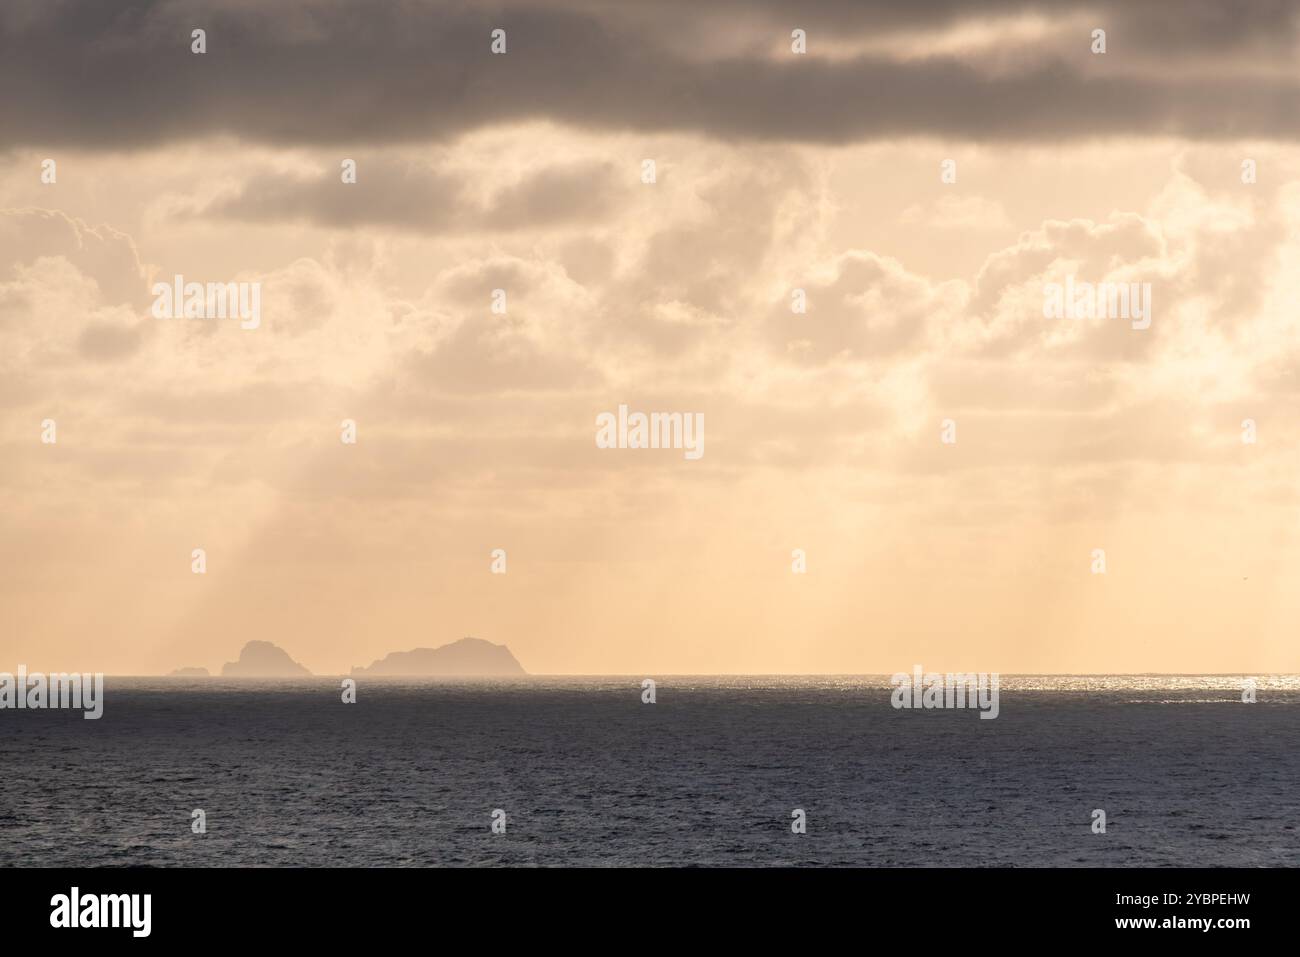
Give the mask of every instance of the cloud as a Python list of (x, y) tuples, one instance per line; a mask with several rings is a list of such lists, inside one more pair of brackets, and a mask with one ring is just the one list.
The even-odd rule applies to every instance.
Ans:
[[(382, 421), (395, 447), (433, 427), (497, 450), (473, 456), (478, 464), (503, 454), (490, 436), (517, 415), (493, 403), (527, 396), (531, 411), (571, 441), (548, 458), (571, 468), (589, 451), (583, 433), (595, 410), (654, 396), (668, 407), (692, 403), (712, 411), (709, 470), (725, 461), (777, 468), (841, 462), (932, 430), (937, 415), (981, 416), (994, 428), (1030, 412), (1072, 413), (1111, 423), (1135, 408), (1166, 410), (1209, 351), (1222, 373), (1198, 388), (1197, 402), (1220, 404), (1295, 386), (1283, 355), (1256, 367), (1253, 343), (1274, 337), (1286, 292), (1271, 288), (1299, 203), (1264, 212), (1175, 172), (1146, 211), (1114, 213), (1103, 221), (1048, 219), (1010, 244), (994, 246), (976, 275), (945, 280), (872, 249), (835, 250), (822, 230), (819, 163), (797, 153), (705, 148), (690, 167), (669, 162), (659, 185), (633, 188), (636, 204), (614, 203), (592, 221), (598, 235), (618, 234), (617, 257), (601, 239), (568, 235), (527, 199), (526, 184), (577, 182), (574, 170), (608, 170), (583, 160), (547, 163), (472, 191), (468, 176), (451, 205), (540, 223), (513, 255), (451, 228), (435, 237), (449, 249), (431, 261), (424, 232), (376, 223), (374, 237), (336, 236), (322, 254), (218, 278), (262, 280), (264, 323), (254, 334), (201, 322), (160, 322), (102, 296), (100, 288), (131, 288), (141, 272), (131, 238), (51, 210), (13, 213), (0, 266), (0, 312), (10, 371), (28, 397), (59, 385), (80, 401), (124, 416), (105, 441), (143, 421), (164, 422), (168, 443), (191, 427), (211, 436), (214, 462), (234, 435), (295, 433), (364, 412), (370, 437)], [(1156, 316), (1152, 328), (1141, 333), (1116, 320), (1058, 321), (1043, 319), (1044, 284), (1071, 275), (1086, 281), (1129, 280), (1154, 284)], [(453, 152), (409, 169), (391, 203), (431, 171), (467, 169), (467, 156)], [(340, 214), (307, 194), (267, 216), (270, 224), (297, 208), (313, 224), (339, 221)], [(399, 292), (391, 279), (399, 259), (422, 281), (414, 294)], [(124, 363), (133, 371), (114, 393), (94, 369)], [(975, 207), (940, 193), (917, 209), (965, 211)], [(808, 292), (808, 313), (791, 313), (789, 295), (796, 285)], [(496, 287), (508, 291), (508, 314), (488, 309)], [(1082, 446), (1104, 456), (1115, 446), (1101, 437)], [(311, 188), (344, 193), (351, 187), (303, 179)], [(244, 235), (234, 226), (217, 224), (217, 235)], [(30, 236), (49, 255), (32, 260)]]
[(100, 321), (88, 324), (82, 331), (78, 340), (78, 351), (84, 356), (93, 360), (110, 361), (132, 355), (140, 347), (143, 337), (142, 327)]
[(610, 161), (587, 161), (548, 165), (524, 172), (480, 199), (477, 195), (485, 190), (484, 177), (469, 170), (441, 168), (427, 163), (378, 156), (358, 159), (356, 183), (342, 183), (338, 167), (311, 175), (264, 172), (188, 215), (265, 223), (306, 222), (330, 228), (383, 227), (434, 234), (459, 234), (576, 226), (607, 216), (618, 196), (617, 178)]
[(57, 210), (28, 207), (20, 209), (0, 209), (0, 278), (5, 271), (21, 264), (29, 264), (44, 256), (60, 256), (97, 284), (106, 302), (110, 304), (126, 303), (138, 306), (148, 301), (143, 271), (134, 244), (129, 236), (107, 225), (93, 226)]
[[(689, 131), (720, 137), (836, 143), (929, 133), (985, 141), (1085, 138), (1106, 135), (1169, 135), (1207, 139), (1250, 137), (1294, 140), (1300, 129), (1295, 103), (1300, 83), (1291, 67), (1296, 15), (1287, 4), (1268, 4), (1255, 15), (1231, 15), (1211, 2), (1016, 4), (1005, 2), (948, 3), (902, 12), (885, 4), (826, 3), (798, 13), (813, 32), (812, 54), (788, 54), (791, 15), (769, 5), (731, 4), (713, 10), (678, 4), (671, 18), (656, 4), (565, 3), (487, 8), (434, 2), (362, 7), (344, 0), (298, 0), (270, 5), (145, 1), (108, 5), (89, 0), (7, 5), (1, 21), (0, 125), (11, 145), (134, 147), (219, 133), (272, 144), (395, 143), (449, 138), (479, 127), (537, 118), (605, 130)], [(1086, 34), (1074, 37), (1066, 53), (1046, 59), (1026, 40), (1025, 56), (982, 59), (979, 51), (900, 60), (882, 53), (818, 58), (816, 32), (838, 37), (959, 27), (968, 17), (1024, 15), (1027, 11), (1056, 16), (1092, 14), (1110, 30), (1112, 53), (1091, 57)], [(1198, 60), (1198, 70), (1168, 71), (1142, 67), (1156, 47)], [(510, 52), (498, 57), (489, 53), (489, 33), (507, 27)], [(208, 53), (190, 53), (190, 30), (201, 24), (208, 32)]]
[(917, 204), (907, 207), (900, 216), (900, 221), (906, 224), (938, 229), (994, 230), (1004, 230), (1011, 227), (1010, 219), (1001, 203), (982, 196), (974, 195), (955, 196), (946, 195), (929, 204)]
[(895, 360), (927, 349), (927, 330), (953, 314), (966, 295), (960, 284), (944, 286), (910, 274), (900, 263), (865, 251), (846, 253), (825, 269), (826, 278), (806, 283), (807, 313), (793, 312), (790, 298), (778, 303), (770, 312), (769, 329), (775, 347), (796, 361), (861, 360)]

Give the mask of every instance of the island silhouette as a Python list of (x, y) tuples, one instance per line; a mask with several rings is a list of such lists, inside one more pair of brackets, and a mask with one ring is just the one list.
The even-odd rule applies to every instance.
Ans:
[(528, 674), (506, 646), (471, 637), (467, 637), (436, 648), (418, 648), (408, 651), (394, 652), (364, 668), (354, 667), (351, 673), (355, 676), (503, 676)]
[[(424, 647), (392, 652), (368, 666), (351, 668), (351, 676), (384, 677), (478, 677), (523, 676), (528, 674), (506, 645), (471, 637), (464, 638), (435, 648)], [(222, 677), (288, 678), (313, 676), (313, 672), (292, 658), (284, 649), (267, 640), (250, 640), (242, 648), (236, 661), (225, 663), (219, 672)], [(169, 677), (208, 677), (208, 671), (200, 667), (183, 667), (170, 672)]]
[(221, 673), (223, 677), (292, 677), (309, 676), (313, 673), (294, 660), (282, 649), (269, 641), (261, 640), (253, 640), (246, 643), (241, 652), (237, 661), (226, 663), (223, 667)]

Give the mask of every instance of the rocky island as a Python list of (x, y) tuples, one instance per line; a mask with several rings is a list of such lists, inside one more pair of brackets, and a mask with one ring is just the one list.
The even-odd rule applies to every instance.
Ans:
[(237, 661), (226, 663), (223, 667), (221, 673), (223, 677), (304, 677), (312, 675), (310, 671), (295, 661), (282, 649), (270, 642), (261, 640), (249, 641), (243, 648)]
[(418, 648), (407, 651), (394, 652), (366, 667), (354, 667), (351, 673), (355, 676), (454, 676), (458, 677), (499, 676), (523, 676), (527, 673), (506, 646), (471, 637), (467, 637), (436, 648)]

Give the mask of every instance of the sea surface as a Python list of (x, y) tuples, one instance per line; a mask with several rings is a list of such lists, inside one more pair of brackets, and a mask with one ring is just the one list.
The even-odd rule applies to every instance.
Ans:
[[(1242, 676), (1002, 676), (998, 719), (982, 721), (975, 710), (895, 710), (887, 677), (661, 677), (654, 704), (642, 704), (641, 677), (532, 678), (503, 681), (364, 679), (355, 704), (342, 704), (339, 678), (270, 680), (107, 678), (103, 719), (89, 722), (73, 711), (0, 711), (0, 865), (374, 866), (489, 865), (1222, 866), (1300, 866), (1300, 677), (1259, 677), (1256, 703), (1241, 702)], [(806, 812), (807, 833), (791, 833), (794, 809)], [(1092, 832), (1094, 808), (1106, 811), (1106, 833)], [(206, 814), (206, 834), (190, 829), (195, 808)], [(505, 833), (492, 833), (492, 813), (505, 811)]]

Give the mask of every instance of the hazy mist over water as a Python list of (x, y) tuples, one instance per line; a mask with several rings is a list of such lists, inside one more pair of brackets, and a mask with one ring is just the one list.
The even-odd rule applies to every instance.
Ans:
[[(1300, 677), (1256, 676), (1258, 702), (1241, 702), (1242, 676), (1004, 676), (998, 719), (981, 720), (974, 710), (894, 710), (887, 676), (659, 676), (656, 704), (642, 704), (640, 677), (546, 677), (499, 681), (365, 679), (355, 704), (342, 704), (338, 678), (271, 680), (108, 678), (103, 719), (88, 722), (76, 711), (0, 712), (0, 865), (802, 865), (1299, 865)], [(791, 810), (807, 811), (808, 834), (791, 834)], [(1107, 834), (1091, 833), (1091, 812), (1106, 809)], [(191, 811), (206, 812), (207, 834), (190, 833)], [(489, 829), (496, 807), (507, 812), (506, 834)]]

